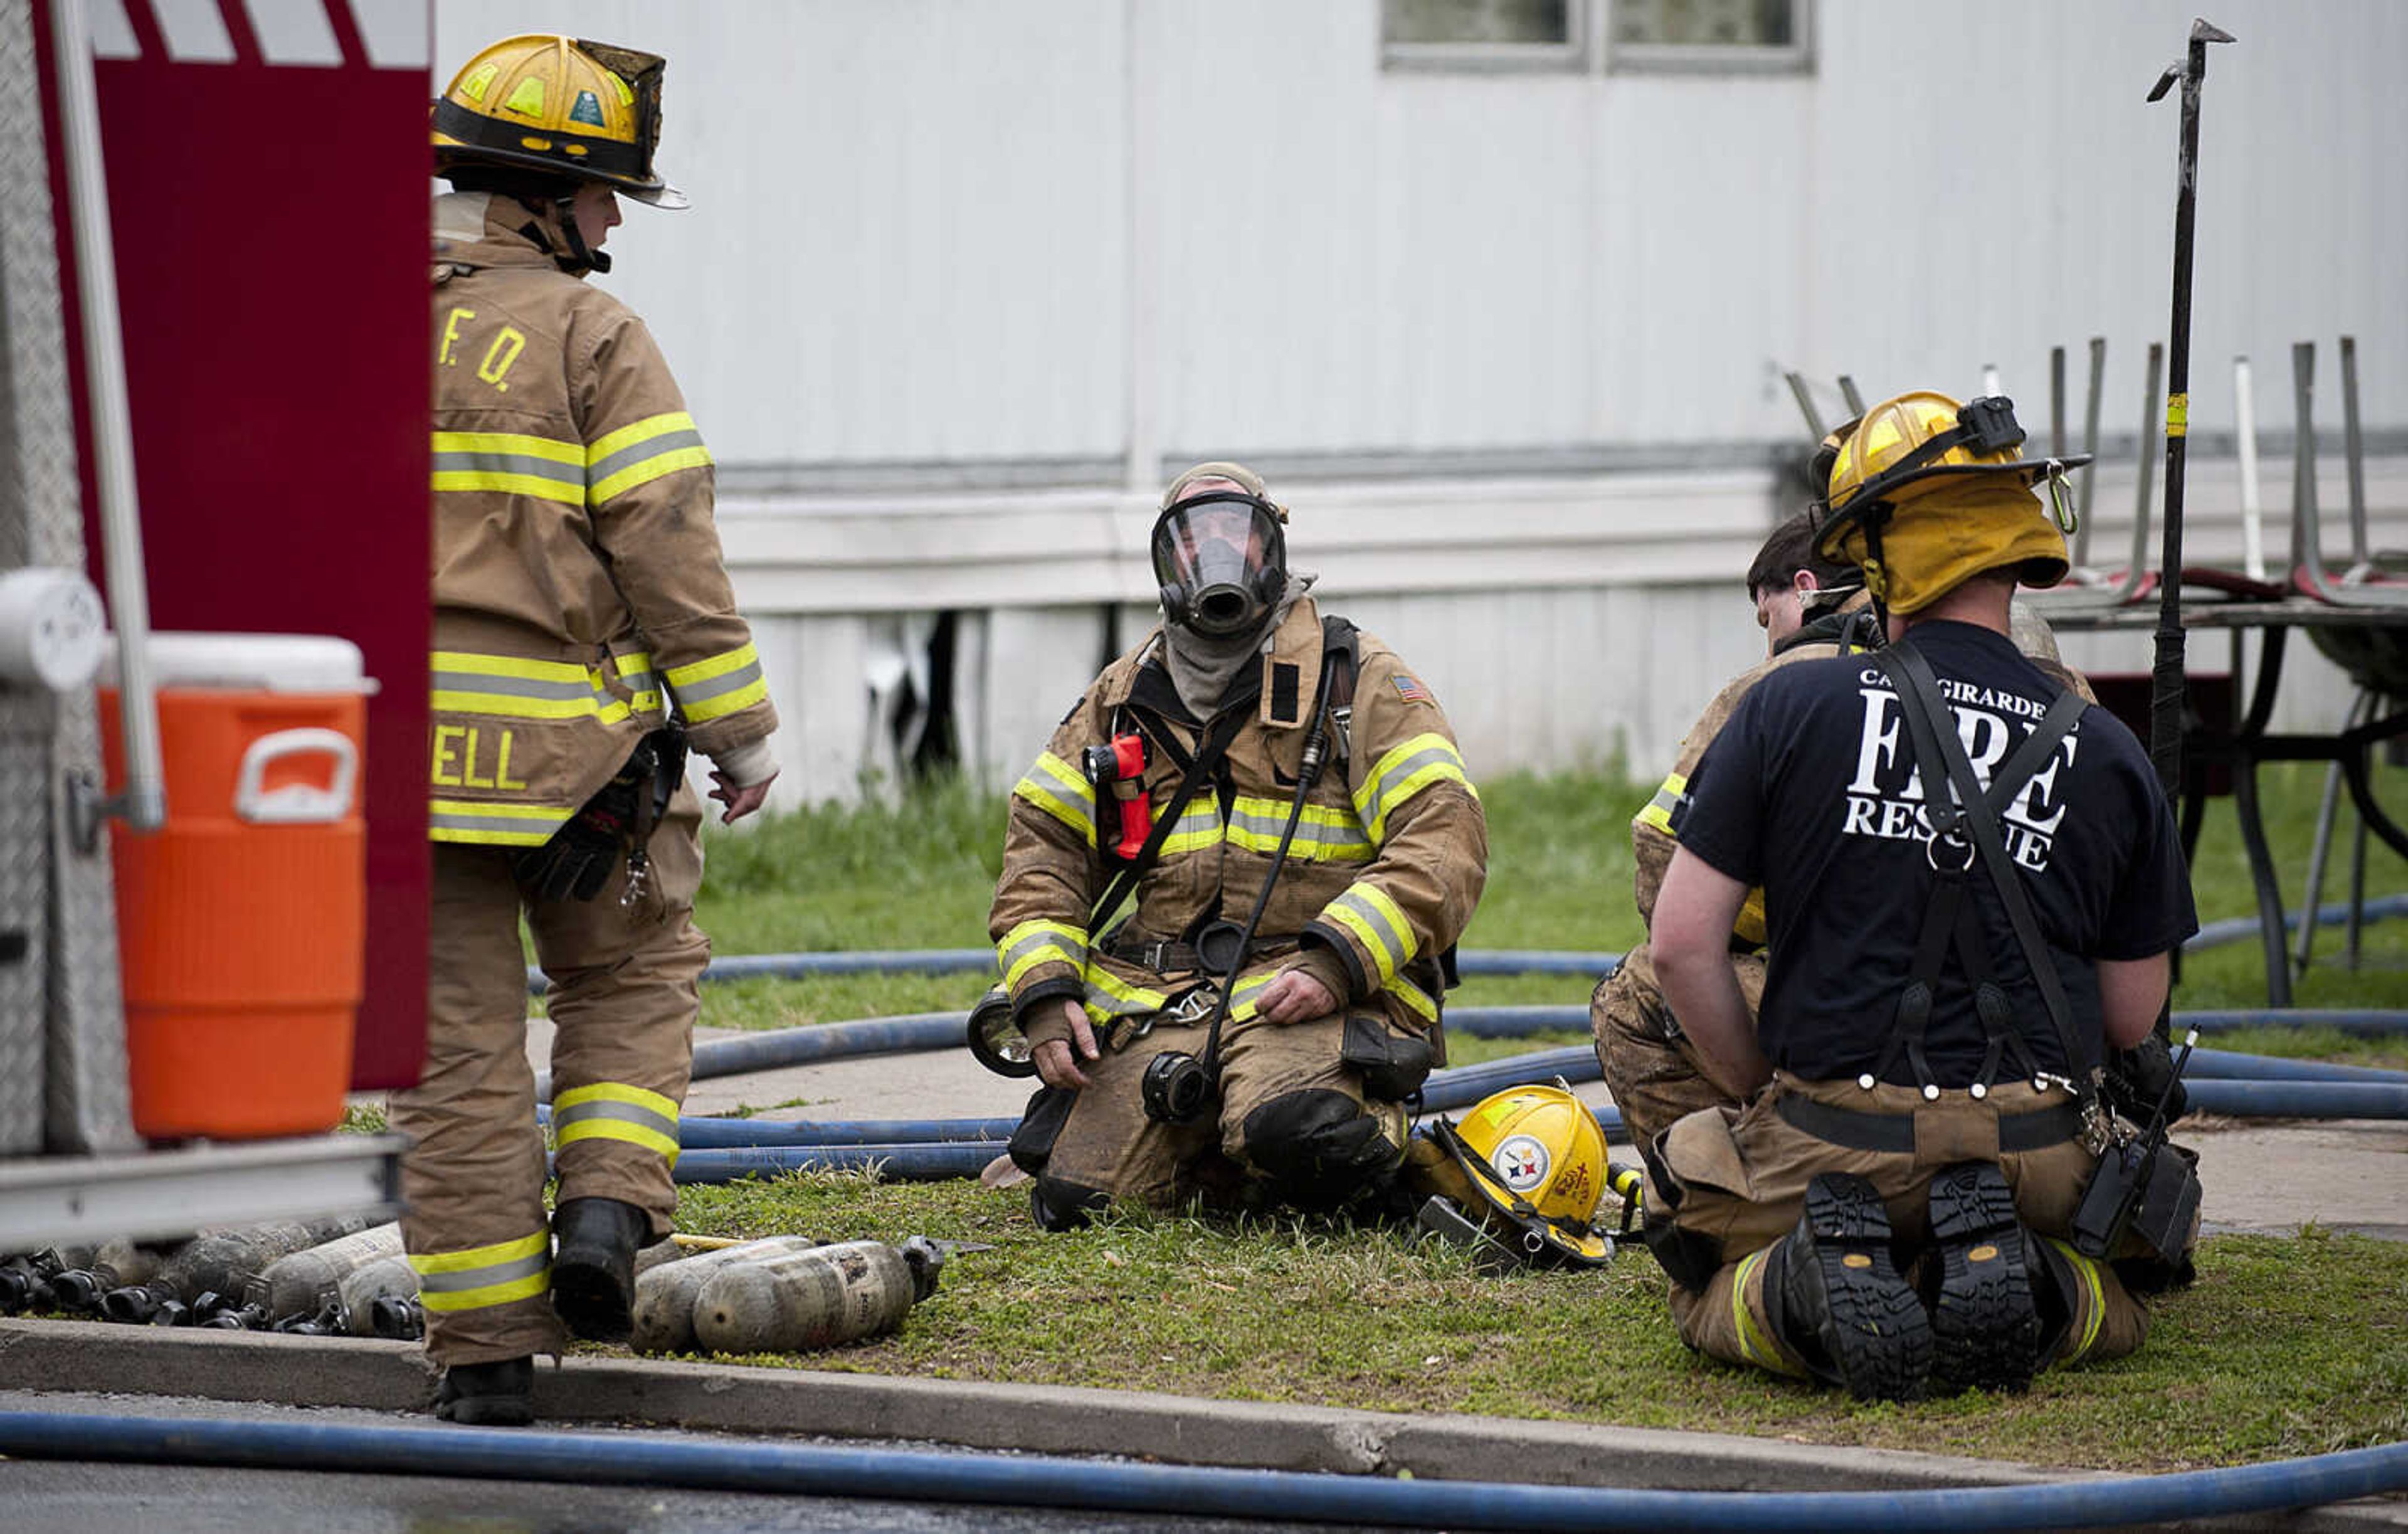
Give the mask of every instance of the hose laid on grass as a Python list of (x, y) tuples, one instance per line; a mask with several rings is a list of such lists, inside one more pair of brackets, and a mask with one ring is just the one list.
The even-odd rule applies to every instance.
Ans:
[(672, 1171), (677, 1183), (726, 1183), (751, 1177), (771, 1178), (798, 1170), (877, 1169), (882, 1180), (891, 1182), (929, 1182), (973, 1178), (1005, 1148), (997, 1141), (968, 1140), (910, 1143), (787, 1145), (681, 1151)]
[(460, 1477), (1032, 1507), (1479, 1529), (1764, 1531), (1768, 1530), (2017, 1531), (2265, 1514), (2408, 1489), (2408, 1444), (2396, 1443), (2270, 1464), (2162, 1475), (1922, 1491), (1731, 1493), (1527, 1484), (1181, 1466), (777, 1442), (705, 1442), (640, 1434), (0, 1412), (0, 1454), (54, 1459)]

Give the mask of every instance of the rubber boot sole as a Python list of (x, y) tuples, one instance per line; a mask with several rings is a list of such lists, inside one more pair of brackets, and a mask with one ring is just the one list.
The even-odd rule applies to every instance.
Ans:
[(463, 1426), (524, 1426), (533, 1424), (534, 1414), (531, 1397), (506, 1396), (466, 1396), (438, 1404), (435, 1413), (438, 1419)]
[(1966, 1163), (1945, 1168), (1929, 1184), (1929, 1217), (1940, 1277), (1930, 1313), (1935, 1344), (1931, 1383), (1936, 1394), (1953, 1395), (1971, 1388), (2014, 1393), (2028, 1388), (2038, 1367), (2041, 1327), (2027, 1255), (2025, 1235), (2001, 1170), (1992, 1163)]
[(1869, 1182), (1849, 1174), (1824, 1174), (1809, 1184), (1799, 1233), (1807, 1240), (1787, 1255), (1784, 1269), (1786, 1316), (1792, 1324), (1811, 1326), (1840, 1382), (1858, 1399), (1909, 1400), (1924, 1394), (1934, 1351), (1931, 1326), (1920, 1298), (1897, 1269), (1890, 1255), (1891, 1230), (1884, 1202)]

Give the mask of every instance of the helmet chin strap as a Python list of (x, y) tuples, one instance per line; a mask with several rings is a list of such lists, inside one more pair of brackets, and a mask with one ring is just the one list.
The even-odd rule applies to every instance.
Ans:
[(608, 273), (611, 268), (611, 259), (606, 251), (590, 249), (584, 241), (574, 212), (574, 194), (555, 199), (554, 211), (569, 253), (564, 257), (554, 257), (559, 265), (573, 275), (582, 271)]

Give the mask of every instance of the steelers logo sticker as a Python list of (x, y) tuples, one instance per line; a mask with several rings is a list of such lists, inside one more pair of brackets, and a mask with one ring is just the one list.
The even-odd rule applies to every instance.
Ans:
[(1508, 1187), (1517, 1193), (1526, 1193), (1543, 1184), (1550, 1172), (1550, 1157), (1546, 1147), (1537, 1139), (1528, 1135), (1515, 1135), (1508, 1138), (1498, 1146), (1491, 1158), (1492, 1164)]

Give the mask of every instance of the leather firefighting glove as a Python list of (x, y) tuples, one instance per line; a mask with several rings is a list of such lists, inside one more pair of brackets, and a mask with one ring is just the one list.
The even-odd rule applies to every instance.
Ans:
[(2187, 1107), (2186, 1089), (2177, 1081), (2169, 1040), (2154, 1032), (2131, 1049), (2109, 1050), (2105, 1062), (2104, 1096), (2117, 1113), (2136, 1125), (2146, 1126), (2156, 1115), (2161, 1096), (2165, 1099), (2165, 1121), (2170, 1125), (2182, 1117)]
[(632, 845), (640, 795), (649, 795), (655, 772), (655, 758), (649, 747), (640, 747), (624, 767), (541, 846), (521, 854), (512, 863), (517, 879), (528, 894), (549, 899), (593, 900), (609, 880), (622, 854)]

